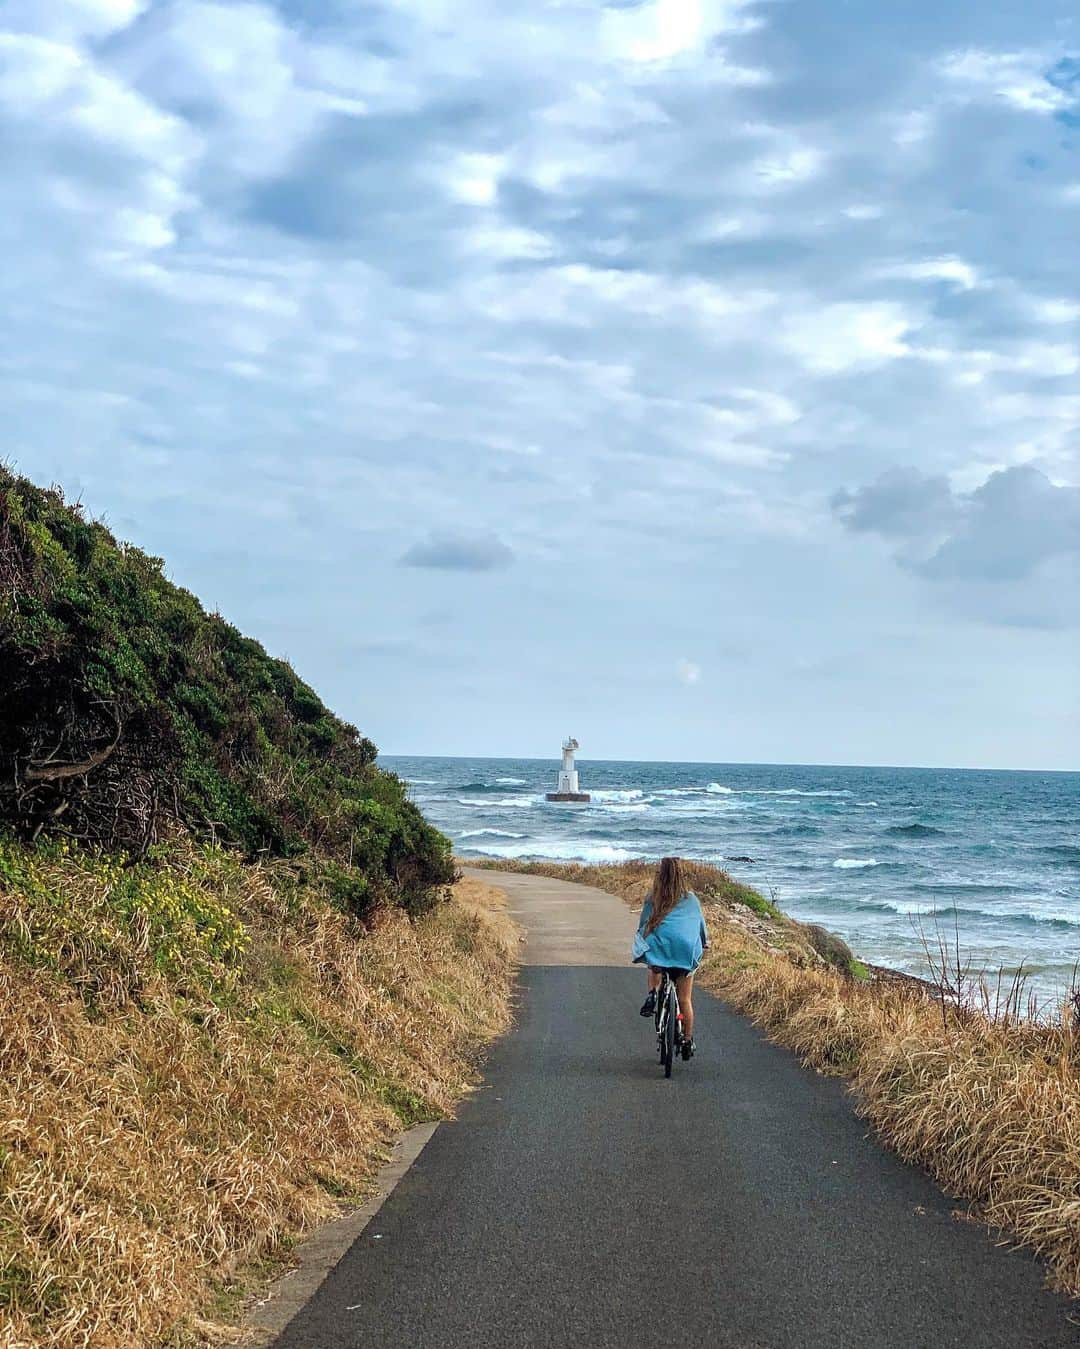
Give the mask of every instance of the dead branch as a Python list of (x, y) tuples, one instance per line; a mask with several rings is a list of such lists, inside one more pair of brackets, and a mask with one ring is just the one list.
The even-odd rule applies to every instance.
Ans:
[(56, 764), (51, 758), (31, 762), (25, 773), (25, 781), (30, 782), (50, 782), (84, 776), (107, 762), (118, 746), (122, 735), (122, 725), (119, 718), (114, 714), (116, 730), (112, 742), (101, 750), (81, 762)]

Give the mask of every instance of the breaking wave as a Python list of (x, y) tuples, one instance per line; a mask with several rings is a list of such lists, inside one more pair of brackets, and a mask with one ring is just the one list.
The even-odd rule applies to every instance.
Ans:
[(531, 808), (534, 804), (534, 798), (530, 796), (511, 796), (499, 798), (490, 797), (482, 800), (460, 797), (456, 798), (458, 804), (471, 808), (482, 809), (522, 809)]
[(458, 837), (462, 839), (484, 837), (495, 837), (520, 840), (528, 837), (528, 835), (505, 830), (484, 828), (480, 829), (462, 831)]
[(1058, 910), (1049, 910), (1041, 913), (1024, 911), (991, 910), (953, 905), (944, 906), (899, 900), (887, 901), (865, 901), (853, 900), (848, 904), (838, 905), (850, 912), (871, 912), (890, 913), (902, 916), (931, 917), (935, 919), (993, 921), (1036, 927), (1051, 927), (1063, 930), (1080, 928), (1080, 918), (1076, 914)]
[(608, 843), (598, 843), (592, 844), (580, 841), (535, 840), (527, 844), (493, 844), (477, 850), (492, 856), (513, 860), (551, 860), (590, 863), (614, 863), (634, 860), (639, 857), (640, 853)]

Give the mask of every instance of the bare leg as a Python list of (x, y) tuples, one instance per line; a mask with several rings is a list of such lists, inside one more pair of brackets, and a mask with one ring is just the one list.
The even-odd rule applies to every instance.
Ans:
[(647, 966), (647, 978), (648, 996), (641, 1009), (641, 1015), (646, 1016), (652, 1015), (655, 1011), (656, 1005), (656, 991), (659, 987), (661, 980), (660, 974)]
[(694, 1019), (694, 1012), (692, 1002), (694, 975), (690, 973), (675, 980), (676, 991), (683, 1020), (682, 1022), (684, 1039), (693, 1039)]

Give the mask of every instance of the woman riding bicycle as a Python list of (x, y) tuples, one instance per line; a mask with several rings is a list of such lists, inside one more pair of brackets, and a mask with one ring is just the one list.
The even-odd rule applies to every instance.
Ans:
[(651, 1016), (655, 1013), (657, 992), (661, 979), (660, 970), (667, 968), (675, 980), (677, 996), (683, 1019), (684, 1057), (689, 1059), (695, 1051), (693, 1035), (694, 1015), (692, 1000), (694, 973), (709, 942), (706, 925), (698, 897), (686, 886), (679, 858), (665, 857), (659, 863), (651, 890), (644, 904), (633, 946), (633, 963), (646, 963), (648, 968), (648, 994), (640, 1010), (642, 1016)]

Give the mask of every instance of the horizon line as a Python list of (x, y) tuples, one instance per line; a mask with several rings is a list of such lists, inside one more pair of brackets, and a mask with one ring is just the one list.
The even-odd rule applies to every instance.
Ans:
[[(999, 767), (980, 765), (856, 763), (749, 760), (671, 760), (596, 757), (578, 759), (581, 764), (595, 763), (646, 764), (713, 767), (760, 767), (900, 770), (917, 771), (981, 772), (1080, 775), (1080, 769), (1017, 767)], [(557, 761), (558, 756), (518, 755), (433, 754), (399, 753), (379, 750), (377, 760), (389, 758), (406, 759), (436, 759), (505, 762), (524, 762), (549, 763)]]

